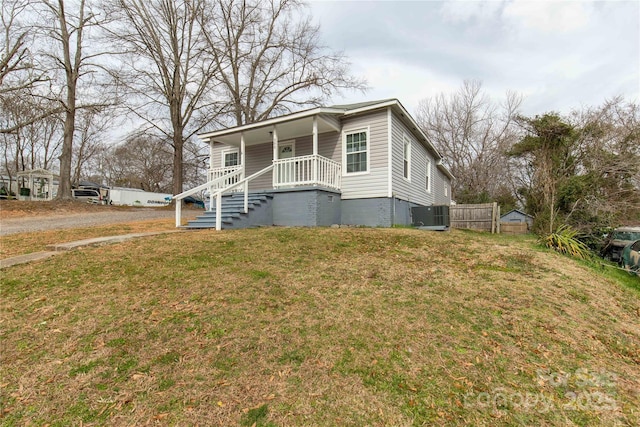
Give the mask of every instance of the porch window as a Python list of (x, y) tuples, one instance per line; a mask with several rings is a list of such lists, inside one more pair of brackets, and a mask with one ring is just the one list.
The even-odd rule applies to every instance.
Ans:
[(227, 167), (236, 166), (239, 164), (239, 152), (237, 151), (227, 151), (222, 153), (223, 159), (222, 158), (223, 166), (223, 167)]
[(410, 168), (411, 146), (411, 140), (405, 135), (403, 139), (404, 140), (403, 159), (403, 175), (405, 179), (410, 180)]
[(358, 130), (360, 131), (345, 133), (344, 139), (344, 148), (346, 169), (346, 173), (368, 172), (368, 154), (369, 150), (368, 139), (368, 130)]
[(427, 156), (426, 163), (426, 182), (425, 187), (427, 192), (431, 193), (431, 162), (429, 158)]

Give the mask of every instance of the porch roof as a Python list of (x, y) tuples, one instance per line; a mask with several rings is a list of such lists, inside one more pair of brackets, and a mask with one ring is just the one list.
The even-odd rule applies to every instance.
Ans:
[(273, 129), (276, 127), (279, 141), (310, 135), (312, 129), (314, 116), (318, 118), (318, 134), (331, 131), (340, 132), (338, 117), (345, 113), (345, 109), (326, 107), (318, 107), (258, 122), (198, 135), (200, 139), (206, 142), (218, 142), (233, 146), (240, 146), (241, 135), (243, 135), (247, 146), (271, 142)]

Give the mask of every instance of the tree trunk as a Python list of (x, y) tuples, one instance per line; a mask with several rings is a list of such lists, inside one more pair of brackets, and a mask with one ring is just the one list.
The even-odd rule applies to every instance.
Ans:
[(182, 135), (175, 132), (173, 139), (174, 150), (173, 165), (173, 177), (172, 182), (173, 194), (176, 195), (182, 193), (183, 189), (183, 144)]
[(75, 105), (71, 106), (69, 103), (75, 104), (75, 93), (67, 97), (67, 102), (68, 102), (64, 126), (64, 132), (62, 150), (59, 158), (60, 162), (60, 177), (57, 195), (57, 199), (62, 200), (68, 200), (72, 198), (71, 189), (71, 170), (72, 158), (73, 140), (75, 125)]

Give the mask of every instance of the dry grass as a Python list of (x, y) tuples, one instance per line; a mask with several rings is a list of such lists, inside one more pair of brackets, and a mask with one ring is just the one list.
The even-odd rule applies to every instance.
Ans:
[(12, 234), (5, 236), (0, 236), (0, 258), (6, 258), (19, 255), (47, 250), (47, 246), (52, 244), (69, 242), (97, 237), (102, 237), (153, 231), (175, 230), (175, 221), (171, 219), (155, 219), (150, 220), (98, 226), (60, 230), (41, 231), (29, 233)]
[(50, 201), (31, 201), (9, 200), (0, 200), (0, 218), (5, 219), (19, 218), (24, 217), (60, 215), (72, 213), (87, 213), (125, 210), (130, 208), (124, 207), (99, 205), (75, 200), (65, 201), (60, 201), (56, 200)]
[(556, 253), (538, 250), (531, 239), (458, 232), (431, 233), (405, 229), (265, 229), (171, 234), (65, 254), (47, 261), (4, 270), (1, 281), (2, 384), (2, 425), (294, 425), (640, 425), (640, 301), (637, 292)]

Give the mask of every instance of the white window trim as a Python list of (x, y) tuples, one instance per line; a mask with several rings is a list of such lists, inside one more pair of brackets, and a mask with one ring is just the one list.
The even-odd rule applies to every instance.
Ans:
[(431, 160), (427, 154), (426, 156), (426, 169), (425, 174), (426, 182), (425, 189), (427, 193), (431, 193), (432, 191), (432, 186), (431, 165)]
[(444, 195), (445, 197), (449, 197), (449, 188), (446, 182), (444, 182)]
[[(402, 159), (403, 179), (411, 183), (411, 171), (412, 167), (411, 166), (412, 148), (413, 142), (411, 138), (405, 133), (403, 133), (402, 148), (402, 152), (403, 156)], [(405, 177), (404, 170), (405, 154), (407, 155), (406, 159), (407, 163), (407, 174)], [(407, 150), (405, 153), (405, 148)]]
[(242, 161), (239, 148), (228, 148), (230, 149), (225, 149), (221, 151), (221, 168), (229, 167), (233, 167), (231, 166), (225, 166), (225, 156), (228, 154), (238, 153), (238, 162), (237, 166), (240, 166)]
[[(371, 169), (370, 165), (371, 157), (371, 148), (370, 127), (369, 126), (362, 128), (358, 128), (343, 130), (342, 135), (342, 176), (354, 176), (370, 174)], [(366, 133), (367, 144), (366, 148), (367, 160), (366, 171), (352, 172), (347, 172), (347, 157), (346, 140), (347, 135), (364, 132)]]

